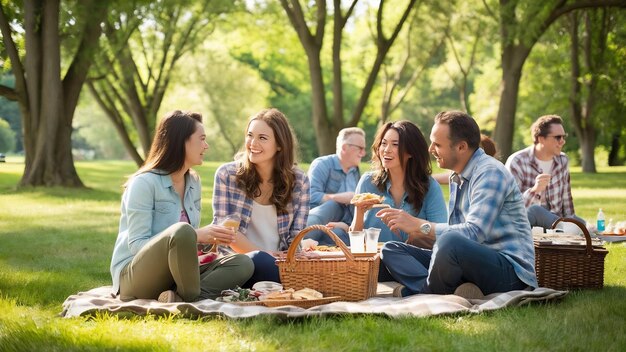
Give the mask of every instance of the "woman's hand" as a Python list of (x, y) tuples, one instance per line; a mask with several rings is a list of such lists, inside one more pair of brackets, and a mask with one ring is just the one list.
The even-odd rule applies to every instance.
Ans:
[(196, 230), (198, 239), (196, 240), (200, 243), (207, 244), (230, 245), (235, 241), (236, 233), (232, 228), (228, 228), (220, 225), (213, 224), (209, 224)]

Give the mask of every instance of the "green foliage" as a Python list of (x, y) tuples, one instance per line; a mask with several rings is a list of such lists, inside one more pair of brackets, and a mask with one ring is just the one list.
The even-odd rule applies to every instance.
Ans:
[(8, 122), (0, 117), (0, 152), (6, 153), (7, 152), (13, 152), (15, 149), (15, 134), (12, 130)]
[[(626, 247), (622, 244), (609, 245), (609, 254), (605, 261), (605, 289), (570, 292), (562, 301), (543, 304), (536, 303), (479, 314), (392, 319), (381, 315), (343, 315), (294, 319), (285, 319), (263, 316), (248, 319), (232, 320), (216, 317), (199, 320), (178, 319), (171, 316), (145, 316), (98, 314), (92, 318), (63, 319), (58, 317), (64, 300), (70, 295), (96, 287), (110, 284), (109, 264), (119, 219), (119, 203), (124, 177), (137, 169), (131, 161), (78, 162), (76, 166), (81, 177), (90, 188), (81, 192), (64, 188), (30, 188), (15, 190), (13, 186), (21, 175), (23, 163), (12, 162), (0, 166), (0, 244), (0, 350), (7, 351), (61, 350), (66, 351), (106, 350), (143, 351), (258, 350), (262, 351), (379, 350), (461, 350), (465, 351), (510, 350), (529, 351), (558, 349), (562, 346), (574, 346), (581, 350), (621, 351), (626, 347), (626, 338), (620, 328), (626, 320), (626, 279), (623, 274)], [(608, 218), (626, 219), (626, 168), (601, 169), (599, 175), (587, 175), (574, 168), (572, 174), (577, 213), (591, 220), (601, 204)], [(209, 222), (213, 175), (220, 163), (207, 163), (198, 169), (203, 181), (202, 224)]]

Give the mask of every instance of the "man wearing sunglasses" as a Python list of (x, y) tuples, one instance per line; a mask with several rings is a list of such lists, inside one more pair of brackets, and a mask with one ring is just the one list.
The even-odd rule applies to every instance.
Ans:
[[(308, 217), (307, 226), (318, 224), (328, 226), (348, 245), (349, 239), (346, 231), (353, 218), (354, 208), (350, 203), (360, 177), (359, 165), (362, 159), (366, 154), (365, 133), (361, 128), (355, 127), (341, 129), (336, 140), (336, 153), (316, 158), (312, 163), (309, 169), (308, 174), (311, 185), (310, 190), (310, 212)], [(327, 235), (320, 231), (312, 231), (305, 238), (311, 238), (322, 244), (336, 244)]]
[(571, 188), (568, 158), (562, 151), (567, 138), (561, 117), (554, 115), (546, 115), (539, 118), (532, 124), (531, 129), (534, 144), (511, 155), (506, 162), (505, 166), (512, 173), (518, 184), (523, 195), (528, 214), (528, 218), (531, 226), (539, 226), (545, 228), (551, 228), (554, 221), (561, 217), (573, 217), (585, 223), (583, 219), (576, 217), (571, 192)]

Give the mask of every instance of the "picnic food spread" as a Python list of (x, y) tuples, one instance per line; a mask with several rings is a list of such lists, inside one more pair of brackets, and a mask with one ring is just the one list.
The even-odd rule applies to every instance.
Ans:
[(257, 283), (250, 289), (242, 288), (238, 287), (234, 289), (222, 290), (221, 297), (217, 297), (217, 301), (228, 302), (253, 302), (257, 301), (288, 300), (315, 300), (324, 298), (323, 294), (320, 292), (310, 288), (305, 288), (296, 291), (294, 288), (283, 289), (282, 285), (273, 282), (272, 285), (267, 285), (268, 282), (259, 282), (262, 284)]

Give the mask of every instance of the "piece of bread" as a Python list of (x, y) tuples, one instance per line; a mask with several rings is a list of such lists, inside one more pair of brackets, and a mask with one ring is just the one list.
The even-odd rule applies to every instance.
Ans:
[(293, 295), (293, 299), (303, 299), (308, 300), (319, 299), (323, 298), (323, 294), (313, 289), (308, 288), (304, 288), (302, 289), (294, 292)]
[(376, 204), (374, 203), (382, 203), (384, 199), (384, 197), (376, 194), (370, 193), (361, 193), (359, 194), (355, 194), (351, 200), (352, 205), (353, 204), (364, 203), (364, 202)]
[(295, 290), (293, 289), (286, 289), (288, 290), (284, 290), (272, 292), (266, 294), (259, 297), (259, 300), (288, 300), (293, 299), (293, 294)]

